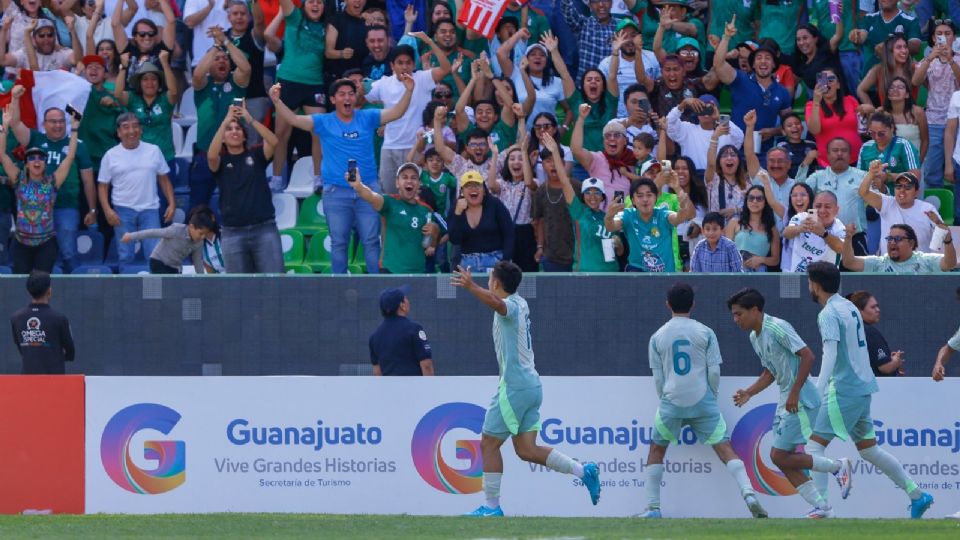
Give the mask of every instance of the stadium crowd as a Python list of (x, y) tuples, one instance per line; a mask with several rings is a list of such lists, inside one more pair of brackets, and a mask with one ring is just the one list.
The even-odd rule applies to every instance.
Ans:
[[(960, 151), (960, 2), (939, 0), (509, 0), (489, 39), (467, 26), (470, 0), (385, 2), (376, 0), (1, 0), (0, 59), (7, 72), (2, 84), (4, 176), (0, 192), (0, 256), (17, 274), (36, 270), (87, 273), (122, 271), (180, 272), (185, 260), (198, 272), (433, 273), (462, 265), (484, 273), (501, 260), (514, 260), (524, 272), (803, 272), (811, 262), (828, 261), (850, 271), (916, 273), (956, 271), (957, 255), (948, 226), (959, 220), (957, 177)], [(79, 234), (101, 247), (94, 259), (78, 250)]]

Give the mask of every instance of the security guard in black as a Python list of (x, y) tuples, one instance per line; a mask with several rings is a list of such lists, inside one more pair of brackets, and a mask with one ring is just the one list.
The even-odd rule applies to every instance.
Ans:
[(390, 288), (382, 292), (380, 299), (380, 307), (384, 320), (369, 338), (370, 355), (375, 375), (396, 376), (410, 376), (433, 375), (433, 368), (431, 347), (422, 326), (406, 317), (409, 311), (409, 302), (406, 298), (407, 288)]
[(33, 271), (28, 279), (27, 287), (33, 300), (29, 305), (13, 314), (11, 318), (11, 325), (14, 343), (20, 352), (23, 361), (21, 374), (65, 374), (65, 361), (73, 361), (75, 356), (75, 347), (67, 317), (48, 306), (52, 292), (49, 275), (45, 272)]

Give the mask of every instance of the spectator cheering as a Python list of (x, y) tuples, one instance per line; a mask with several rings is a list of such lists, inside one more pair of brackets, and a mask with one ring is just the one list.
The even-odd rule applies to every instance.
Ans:
[(772, 206), (768, 202), (762, 186), (752, 186), (745, 191), (743, 206), (738, 216), (731, 219), (725, 229), (725, 235), (735, 242), (742, 255), (744, 270), (748, 272), (765, 272), (778, 266), (780, 262), (781, 244)]
[(358, 173), (352, 180), (348, 171), (347, 182), (362, 199), (368, 203), (381, 215), (383, 228), (381, 232), (383, 240), (380, 263), (380, 272), (395, 274), (423, 274), (426, 264), (426, 258), (434, 254), (439, 234), (439, 228), (432, 220), (433, 209), (417, 199), (421, 188), (420, 178), (421, 168), (414, 163), (403, 163), (396, 172), (395, 180), (397, 195), (384, 196), (364, 185)]
[[(220, 207), (222, 218), (222, 252), (226, 273), (283, 273), (282, 247), (275, 219), (275, 212), (267, 179), (264, 172), (277, 144), (277, 138), (244, 107), (232, 106), (215, 134), (206, 157), (220, 192)], [(263, 142), (262, 146), (250, 148), (244, 122), (259, 133)]]
[[(118, 77), (114, 95), (121, 104), (136, 115), (143, 129), (143, 140), (159, 147), (171, 170), (175, 169), (175, 153), (171, 123), (178, 100), (176, 81), (173, 70), (170, 65), (170, 52), (163, 50), (159, 55), (165, 85), (161, 83), (161, 70), (148, 61), (142, 64), (131, 82), (132, 91), (126, 91), (126, 73), (130, 63), (129, 52), (121, 55), (122, 68)], [(168, 90), (163, 90), (164, 85)]]
[[(564, 200), (566, 190), (563, 178), (567, 173), (563, 168), (556, 142), (548, 134), (541, 139), (546, 149), (540, 152), (540, 157), (547, 179), (546, 183), (535, 192), (531, 211), (537, 242), (537, 249), (533, 258), (540, 263), (543, 272), (571, 272), (574, 261), (574, 228), (570, 213)], [(570, 183), (568, 175), (566, 183)]]
[[(56, 230), (54, 224), (56, 193), (68, 178), (77, 152), (79, 119), (73, 116), (69, 144), (60, 164), (52, 173), (48, 172), (47, 162), (48, 152), (41, 147), (31, 147), (26, 150), (24, 170), (19, 169), (7, 152), (0, 153), (0, 162), (7, 177), (15, 191), (17, 210), (15, 225), (15, 236), (16, 244), (13, 254), (13, 272), (17, 274), (30, 274), (34, 269), (51, 272), (57, 257)], [(7, 148), (7, 138), (15, 118), (8, 106), (3, 113), (3, 129), (0, 133), (0, 148)]]
[(374, 138), (378, 128), (400, 118), (408, 107), (414, 88), (414, 79), (406, 74), (399, 78), (405, 88), (404, 94), (396, 105), (385, 110), (371, 109), (356, 110), (357, 92), (355, 83), (347, 78), (332, 82), (329, 95), (335, 111), (330, 113), (306, 115), (297, 115), (281, 101), (282, 85), (278, 83), (272, 87), (269, 94), (279, 117), (294, 127), (316, 133), (326, 148), (326, 158), (322, 162), (321, 174), (324, 188), (324, 211), (330, 231), (331, 243), (331, 265), (333, 273), (347, 273), (347, 246), (355, 229), (364, 247), (364, 255), (368, 273), (375, 273), (379, 266), (380, 246), (378, 217), (375, 211), (352, 190), (347, 182), (348, 160), (356, 160), (359, 178), (366, 179), (367, 185), (378, 192), (377, 171), (374, 160)]
[[(842, 247), (846, 234), (844, 224), (836, 218), (839, 210), (836, 195), (829, 191), (821, 191), (815, 198), (811, 209), (793, 214), (783, 232), (784, 239), (789, 240), (789, 251), (785, 245), (782, 268), (784, 272), (805, 273), (810, 263), (824, 261), (838, 265), (838, 254), (842, 252)], [(802, 189), (795, 189), (791, 195), (791, 202), (795, 194), (799, 198), (808, 194)]]
[[(172, 222), (176, 206), (172, 185), (168, 177), (169, 168), (159, 148), (155, 145), (142, 141), (142, 129), (135, 113), (126, 112), (117, 117), (117, 133), (120, 143), (109, 150), (102, 159), (98, 177), (99, 202), (108, 223), (113, 227), (118, 238), (129, 232), (160, 228), (159, 201), (157, 190), (158, 183), (168, 203), (163, 218), (164, 223)], [(136, 249), (131, 245), (119, 244), (118, 257), (121, 268), (133, 260)], [(154, 239), (144, 239), (143, 244), (144, 253), (152, 253), (158, 241)]]
[(380, 310), (384, 320), (369, 338), (370, 357), (374, 375), (379, 376), (434, 376), (431, 346), (421, 325), (407, 318), (411, 309), (409, 298), (409, 287), (404, 285), (400, 287), (389, 288), (382, 291), (379, 300)]
[[(871, 206), (879, 212), (881, 220), (880, 232), (882, 237), (887, 236), (890, 228), (896, 224), (906, 224), (911, 226), (916, 234), (917, 245), (916, 250), (927, 251), (937, 223), (928, 217), (931, 213), (937, 214), (936, 208), (925, 201), (919, 199), (919, 180), (914, 174), (907, 172), (897, 175), (894, 180), (895, 196), (884, 195), (872, 190), (871, 187), (877, 188), (885, 166), (877, 159), (870, 163), (870, 169), (859, 186), (860, 196)], [(880, 255), (886, 253), (886, 245), (881, 243)]]
[(853, 236), (852, 224), (847, 224), (847, 237), (844, 242), (842, 257), (843, 266), (850, 271), (878, 273), (882, 272), (900, 274), (919, 274), (945, 272), (951, 272), (957, 265), (957, 254), (948, 228), (933, 214), (931, 220), (936, 218), (937, 226), (947, 231), (944, 241), (944, 254), (923, 253), (917, 250), (917, 236), (912, 227), (906, 224), (896, 224), (889, 228), (886, 238), (886, 253), (881, 256), (867, 256), (863, 257), (855, 255), (850, 238)]
[(459, 246), (461, 255), (459, 265), (480, 273), (489, 272), (499, 260), (511, 260), (514, 254), (515, 237), (513, 224), (509, 212), (500, 200), (485, 193), (483, 176), (477, 171), (469, 170), (460, 177), (460, 196), (448, 220), (450, 243)]

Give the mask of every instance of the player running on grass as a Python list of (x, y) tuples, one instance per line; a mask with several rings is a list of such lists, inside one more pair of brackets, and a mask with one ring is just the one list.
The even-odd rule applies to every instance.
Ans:
[[(911, 501), (910, 510), (911, 518), (919, 519), (933, 503), (933, 496), (920, 490), (914, 481), (908, 477), (901, 463), (893, 456), (877, 446), (873, 422), (870, 415), (871, 395), (879, 390), (870, 364), (862, 318), (856, 306), (838, 294), (841, 280), (839, 269), (833, 263), (822, 261), (813, 263), (807, 269), (809, 290), (813, 300), (823, 306), (817, 320), (823, 343), (822, 367), (817, 382), (817, 392), (822, 398), (822, 403), (807, 450), (815, 458), (822, 458), (826, 447), (835, 436), (845, 440), (852, 439), (863, 459), (874, 465), (909, 495)], [(828, 478), (824, 472), (812, 472), (813, 480), (826, 503)]]
[(811, 425), (817, 416), (820, 400), (813, 385), (807, 378), (816, 358), (789, 322), (764, 313), (765, 298), (755, 288), (744, 288), (728, 299), (727, 304), (737, 325), (743, 330), (750, 332), (749, 339), (764, 368), (756, 382), (746, 389), (737, 390), (732, 400), (739, 408), (774, 382), (778, 383), (780, 394), (773, 429), (775, 437), (771, 450), (771, 460), (781, 470), (803, 499), (814, 507), (806, 515), (811, 518), (833, 518), (833, 511), (804, 471), (809, 470), (833, 473), (840, 484), (842, 497), (847, 499), (851, 486), (852, 467), (849, 459), (832, 460), (824, 457), (814, 457), (796, 450), (797, 446), (804, 445), (812, 433)]
[(664, 469), (664, 457), (669, 443), (677, 441), (683, 426), (690, 426), (699, 441), (712, 447), (739, 485), (742, 496), (753, 517), (764, 518), (768, 515), (761, 505), (747, 475), (744, 464), (731, 447), (725, 422), (717, 404), (721, 357), (716, 335), (710, 328), (690, 318), (690, 313), (694, 304), (694, 292), (690, 285), (677, 282), (667, 293), (667, 304), (673, 317), (651, 336), (649, 347), (649, 360), (660, 402), (655, 418), (655, 428), (649, 449), (646, 488), (649, 506), (637, 517), (660, 518), (660, 490)]
[(535, 368), (530, 329), (530, 313), (526, 300), (516, 293), (522, 278), (522, 271), (515, 263), (500, 260), (494, 267), (488, 278), (488, 289), (481, 287), (473, 281), (470, 270), (457, 266), (450, 283), (471, 293), (485, 305), (495, 311), (493, 326), (493, 336), (499, 367), (500, 378), (499, 387), (486, 412), (482, 430), (481, 449), (483, 461), (483, 487), (486, 503), (467, 515), (482, 517), (503, 515), (499, 500), (503, 463), (500, 449), (506, 439), (511, 438), (517, 455), (522, 460), (543, 465), (555, 471), (573, 475), (580, 479), (588, 490), (593, 504), (597, 504), (600, 493), (599, 469), (595, 463), (581, 464), (556, 450), (535, 444), (540, 425), (539, 407), (542, 401), (542, 390), (539, 376)]

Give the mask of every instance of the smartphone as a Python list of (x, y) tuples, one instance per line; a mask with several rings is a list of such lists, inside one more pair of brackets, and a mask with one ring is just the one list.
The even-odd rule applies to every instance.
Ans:
[(625, 194), (624, 191), (619, 191), (619, 190), (614, 192), (614, 202), (618, 203), (622, 203), (624, 199)]
[(77, 110), (72, 105), (68, 103), (65, 107), (65, 112), (69, 114), (77, 120), (78, 122), (82, 120), (82, 114)]
[(730, 115), (725, 114), (721, 114), (720, 116), (719, 114), (719, 122), (721, 125), (725, 125), (729, 124), (730, 120)]
[(449, 111), (447, 114), (447, 118), (450, 119), (454, 119), (456, 116), (456, 112), (454, 111)]
[(818, 73), (816, 79), (816, 85), (819, 86), (827, 86), (828, 82), (827, 81), (827, 74), (823, 73)]
[(946, 36), (941, 34), (941, 35), (936, 36), (936, 40), (938, 45), (946, 45), (947, 41)]
[(242, 98), (234, 98), (232, 104), (234, 106), (239, 107), (243, 107), (244, 103), (244, 99)]
[(356, 182), (357, 162), (355, 159), (349, 159), (347, 165), (348, 178), (347, 179), (350, 183)]
[(666, 172), (670, 172), (672, 169), (672, 162), (669, 160), (663, 160), (662, 159), (661, 164), (662, 171)]

